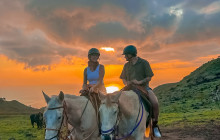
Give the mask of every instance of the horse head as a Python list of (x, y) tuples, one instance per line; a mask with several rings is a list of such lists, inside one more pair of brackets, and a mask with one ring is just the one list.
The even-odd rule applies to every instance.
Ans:
[(100, 94), (101, 104), (99, 109), (100, 117), (101, 129), (102, 139), (105, 140), (110, 140), (114, 139), (117, 127), (119, 116), (118, 118), (119, 112), (119, 98), (121, 94), (122, 93), (116, 93), (114, 94), (110, 94), (106, 95)]
[(61, 128), (64, 116), (63, 114), (64, 110), (64, 104), (63, 106), (64, 99), (64, 95), (62, 91), (60, 92), (59, 96), (54, 96), (50, 98), (51, 97), (47, 96), (42, 90), (45, 99), (47, 103), (47, 108), (46, 108), (44, 113), (43, 116), (45, 120), (46, 127), (45, 136), (45, 140), (58, 140), (60, 129)]

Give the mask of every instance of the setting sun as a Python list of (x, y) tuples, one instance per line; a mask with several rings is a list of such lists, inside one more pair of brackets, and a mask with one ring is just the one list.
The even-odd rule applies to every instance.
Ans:
[(119, 91), (119, 88), (115, 86), (108, 86), (107, 88), (106, 86), (107, 93), (112, 93), (116, 91)]
[(104, 50), (108, 52), (114, 52), (115, 51), (114, 48), (108, 47), (102, 47), (101, 50)]

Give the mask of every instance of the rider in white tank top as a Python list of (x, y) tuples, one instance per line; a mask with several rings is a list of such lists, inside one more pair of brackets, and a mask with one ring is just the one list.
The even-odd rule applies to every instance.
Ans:
[[(81, 90), (90, 90), (90, 92), (97, 92), (98, 90), (103, 92), (107, 92), (106, 91), (103, 80), (105, 71), (104, 68), (104, 66), (100, 64), (99, 63), (98, 61), (100, 54), (99, 50), (95, 48), (93, 48), (89, 50), (88, 55), (88, 60), (89, 58), (88, 65), (89, 66), (84, 69), (84, 74), (83, 89)], [(87, 81), (89, 81), (89, 84), (87, 84)]]
[(87, 67), (87, 80), (89, 81), (89, 85), (92, 85), (97, 84), (99, 77), (99, 70), (100, 64), (96, 67), (95, 71), (91, 71), (89, 67)]

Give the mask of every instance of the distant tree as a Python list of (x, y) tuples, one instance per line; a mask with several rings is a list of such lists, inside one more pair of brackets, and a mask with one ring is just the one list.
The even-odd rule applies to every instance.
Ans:
[(0, 100), (5, 101), (6, 101), (6, 98), (2, 97), (1, 99), (0, 97)]

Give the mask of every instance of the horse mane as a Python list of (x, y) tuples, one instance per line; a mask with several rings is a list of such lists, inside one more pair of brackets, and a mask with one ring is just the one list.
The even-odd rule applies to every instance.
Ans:
[(108, 94), (106, 96), (106, 106), (109, 107), (110, 107), (112, 103), (111, 100), (111, 96), (112, 95)]
[[(62, 104), (59, 99), (59, 96), (55, 95), (52, 95), (51, 98), (52, 99), (48, 105), (47, 108), (53, 107), (56, 106), (57, 102), (61, 103)], [(64, 94), (64, 100), (66, 100), (71, 99), (69, 100), (74, 99), (78, 99), (76, 98), (80, 96), (78, 96), (69, 94)]]
[(113, 98), (114, 98), (115, 95), (119, 94), (119, 91), (115, 91), (117, 92), (113, 92), (112, 94), (107, 94), (106, 97), (106, 103), (105, 103), (107, 107), (110, 107), (113, 102), (115, 102)]
[(80, 97), (75, 95), (69, 94), (64, 94), (64, 98), (73, 99), (77, 99), (75, 98)]

